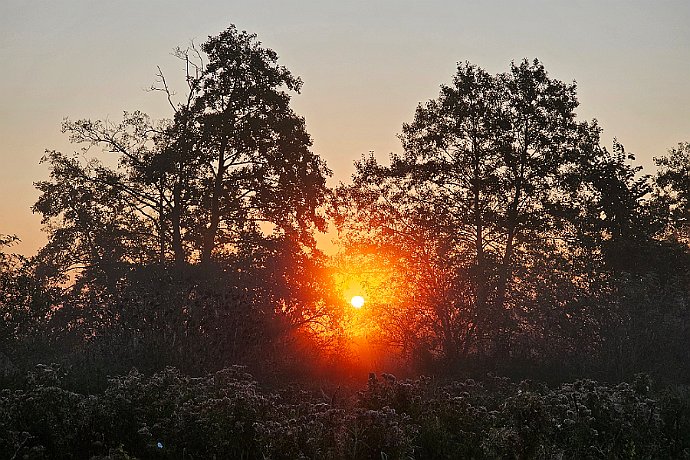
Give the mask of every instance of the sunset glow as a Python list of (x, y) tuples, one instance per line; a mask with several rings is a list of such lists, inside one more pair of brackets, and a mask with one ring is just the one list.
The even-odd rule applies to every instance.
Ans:
[(0, 0), (0, 46), (5, 63), (0, 91), (0, 303), (0, 448), (7, 458), (236, 458), (427, 459), (446, 458), (690, 458), (690, 219), (690, 26), (690, 1), (564, 2), (293, 2), (186, 1), (146, 2), (31, 2)]
[(334, 300), (341, 308), (340, 327), (350, 355), (363, 362), (381, 361), (391, 352), (381, 345), (384, 341), (385, 332), (390, 328), (392, 315), (399, 310), (414, 289), (405, 276), (405, 272), (397, 263), (401, 258), (385, 248), (349, 247), (333, 257), (332, 285)]

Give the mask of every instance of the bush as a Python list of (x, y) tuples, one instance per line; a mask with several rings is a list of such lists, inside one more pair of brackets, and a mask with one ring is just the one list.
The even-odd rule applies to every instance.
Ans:
[(638, 376), (632, 384), (607, 385), (586, 379), (554, 388), (528, 381), (518, 383), (502, 378), (445, 382), (430, 379), (398, 380), (390, 375), (371, 375), (365, 388), (355, 393), (342, 392), (341, 398), (288, 385), (273, 392), (262, 389), (242, 367), (233, 367), (198, 378), (190, 378), (171, 368), (148, 377), (134, 370), (128, 374), (110, 379), (105, 391), (97, 395), (85, 395), (64, 389), (65, 374), (58, 366), (40, 366), (28, 375), (23, 388), (0, 390), (0, 459), (82, 458), (107, 459), (151, 458), (370, 459), (512, 458), (559, 459), (598, 458), (690, 458), (690, 392), (687, 387), (673, 387), (654, 394), (647, 376)]

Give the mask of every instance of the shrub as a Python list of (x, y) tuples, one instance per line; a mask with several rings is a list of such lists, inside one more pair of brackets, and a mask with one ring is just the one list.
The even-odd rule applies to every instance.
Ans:
[(89, 396), (64, 389), (64, 373), (58, 366), (39, 366), (26, 377), (24, 388), (0, 390), (0, 458), (83, 458), (106, 459), (152, 458), (367, 459), (516, 458), (525, 459), (630, 458), (690, 458), (690, 392), (687, 387), (673, 387), (653, 394), (650, 380), (641, 375), (631, 384), (606, 385), (587, 379), (553, 388), (529, 381), (517, 383), (501, 378), (444, 382), (430, 379), (398, 380), (390, 375), (371, 375), (364, 390), (354, 393), (343, 392), (338, 398), (291, 385), (272, 392), (262, 389), (242, 367), (234, 367), (194, 379), (170, 368), (149, 377), (134, 370), (128, 374), (110, 379), (105, 392)]

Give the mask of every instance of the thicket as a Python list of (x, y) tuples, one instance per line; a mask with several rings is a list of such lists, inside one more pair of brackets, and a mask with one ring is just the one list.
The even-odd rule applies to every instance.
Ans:
[(64, 383), (65, 374), (58, 365), (36, 367), (19, 387), (0, 391), (0, 450), (3, 458), (207, 458), (322, 459), (561, 458), (690, 458), (690, 389), (686, 386), (655, 390), (649, 377), (641, 373), (631, 383), (605, 384), (586, 379), (551, 388), (528, 380), (520, 382), (489, 376), (481, 380), (446, 381), (423, 377), (412, 380), (398, 380), (391, 374), (371, 375), (365, 387), (357, 392), (354, 388), (286, 385), (279, 388), (262, 387), (242, 366), (229, 368), (197, 378), (190, 378), (171, 367), (148, 377), (133, 369), (129, 374), (111, 378), (102, 394), (84, 394), (71, 391)]

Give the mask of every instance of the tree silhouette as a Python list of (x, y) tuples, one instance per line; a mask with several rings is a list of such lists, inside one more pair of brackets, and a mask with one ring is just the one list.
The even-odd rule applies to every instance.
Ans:
[(302, 81), (278, 64), (276, 52), (261, 47), (255, 35), (238, 31), (232, 26), (216, 37), (212, 37), (200, 47), (209, 60), (190, 86), (190, 95), (185, 106), (179, 108), (176, 114), (171, 146), (161, 153), (176, 158), (192, 159), (195, 169), (191, 184), (188, 232), (196, 238), (195, 245), (202, 261), (209, 261), (218, 245), (237, 245), (247, 235), (259, 232), (259, 222), (271, 223), (278, 234), (288, 234), (312, 245), (310, 234), (312, 229), (324, 230), (325, 220), (316, 212), (325, 199), (325, 177), (329, 172), (321, 159), (310, 151), (311, 140), (305, 129), (304, 120), (291, 110), (289, 91), (299, 91)]
[[(325, 221), (318, 211), (326, 197), (325, 176), (330, 173), (321, 159), (309, 150), (311, 142), (303, 121), (291, 108), (289, 91), (299, 91), (302, 82), (277, 63), (276, 52), (262, 47), (254, 35), (238, 31), (232, 26), (200, 47), (209, 62), (204, 66), (199, 63), (194, 74), (188, 73), (189, 93), (184, 103), (174, 104), (175, 114), (173, 121), (154, 123), (141, 112), (127, 113), (121, 123), (81, 120), (64, 122), (63, 129), (73, 142), (101, 148), (117, 156), (117, 168), (110, 168), (91, 160), (84, 162), (50, 151), (45, 160), (51, 164), (52, 180), (36, 184), (42, 194), (33, 209), (41, 213), (50, 229), (51, 241), (44, 251), (68, 255), (81, 254), (90, 260), (86, 265), (102, 264), (107, 252), (114, 261), (151, 262), (153, 253), (132, 255), (122, 247), (128, 239), (139, 238), (139, 248), (157, 248), (157, 260), (163, 262), (172, 259), (179, 263), (198, 260), (209, 262), (213, 254), (231, 254), (241, 244), (265, 233), (297, 239), (307, 246), (313, 246), (312, 231), (325, 229)], [(94, 241), (80, 225), (111, 235), (110, 243)], [(79, 250), (60, 240), (84, 243)], [(161, 78), (172, 104), (172, 95), (161, 73)], [(190, 62), (189, 54), (179, 50), (180, 57)], [(73, 235), (61, 238), (70, 228)]]
[[(578, 333), (571, 325), (577, 320), (594, 322), (583, 309), (595, 293), (598, 246), (584, 247), (583, 228), (588, 228), (589, 239), (601, 243), (603, 233), (627, 229), (645, 191), (645, 178), (638, 183), (634, 177), (637, 170), (624, 165), (625, 154), (612, 155), (598, 145), (600, 129), (595, 122), (578, 122), (575, 117), (577, 102), (574, 84), (569, 85), (549, 77), (541, 63), (524, 61), (493, 77), (471, 63), (460, 64), (451, 86), (442, 85), (439, 98), (418, 106), (413, 123), (404, 124), (401, 138), (405, 151), (402, 156), (392, 155), (390, 167), (379, 165), (372, 155), (358, 163), (353, 186), (339, 188), (340, 224), (356, 238), (399, 247), (413, 263), (410, 268), (420, 276), (417, 289), (426, 290), (427, 312), (437, 326), (432, 327), (446, 357), (469, 353), (509, 356), (509, 341), (546, 339), (550, 322), (568, 338), (561, 348), (570, 348)], [(616, 183), (622, 192), (610, 197)], [(577, 253), (594, 252), (583, 259)], [(605, 209), (605, 225), (599, 222)]]
[[(326, 176), (331, 172), (312, 150), (304, 120), (290, 108), (291, 93), (298, 92), (302, 81), (278, 63), (276, 52), (262, 47), (256, 36), (231, 27), (201, 45), (175, 52), (187, 64), (187, 95), (178, 103), (159, 69), (158, 88), (167, 96), (174, 113), (172, 120), (153, 121), (141, 112), (126, 113), (120, 122), (65, 119), (62, 129), (82, 149), (71, 155), (49, 150), (43, 160), (50, 166), (50, 179), (35, 183), (41, 193), (32, 210), (41, 214), (49, 239), (36, 258), (42, 274), (68, 286), (53, 317), (63, 322), (63, 343), (73, 340), (111, 356), (116, 348), (122, 354), (112, 362), (148, 361), (147, 367), (169, 363), (199, 370), (230, 360), (246, 359), (263, 346), (264, 352), (300, 329), (308, 330), (329, 317), (331, 305), (324, 301), (324, 285), (319, 275), (324, 262), (316, 248), (312, 232), (325, 229), (325, 219), (320, 208), (327, 198)], [(204, 354), (203, 347), (211, 347), (218, 352)]]

